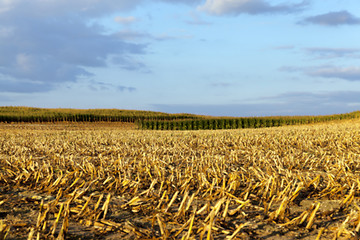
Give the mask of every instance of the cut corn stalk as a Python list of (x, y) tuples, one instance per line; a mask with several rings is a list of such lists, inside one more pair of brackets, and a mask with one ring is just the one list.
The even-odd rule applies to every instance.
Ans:
[(166, 213), (170, 208), (173, 203), (174, 203), (176, 199), (178, 194), (179, 194), (179, 191), (177, 191), (173, 196), (167, 207), (164, 212)]
[(228, 237), (226, 237), (227, 240), (231, 240), (235, 238), (238, 233), (245, 227), (250, 224), (247, 222), (246, 223), (240, 224), (232, 235)]
[(318, 202), (315, 208), (310, 215), (307, 226), (306, 225), (306, 229), (311, 229), (312, 225), (313, 225), (316, 213), (318, 210), (320, 206), (320, 202), (319, 204)]
[(60, 206), (60, 209), (57, 215), (56, 220), (55, 219), (53, 226), (51, 235), (52, 234), (54, 237), (56, 230), (57, 226), (59, 221), (64, 207), (64, 203), (63, 202)]
[(110, 201), (111, 197), (111, 196), (110, 192), (107, 196), (106, 200), (102, 208), (103, 214), (103, 219), (102, 217), (103, 221), (105, 219), (107, 214)]
[(5, 221), (1, 220), (0, 221), (0, 238), (1, 240), (5, 240), (10, 230), (10, 225), (9, 225), (3, 222)]

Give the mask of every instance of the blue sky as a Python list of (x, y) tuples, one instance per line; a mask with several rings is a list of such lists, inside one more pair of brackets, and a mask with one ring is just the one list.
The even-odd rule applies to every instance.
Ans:
[(221, 116), (311, 115), (342, 113), (360, 110), (360, 9), (358, 0), (297, 1), (275, 0), (81, 0), (74, 1), (61, 0), (0, 0), (0, 106), (25, 106), (59, 108), (108, 108), (150, 110), (174, 113), (182, 112)]

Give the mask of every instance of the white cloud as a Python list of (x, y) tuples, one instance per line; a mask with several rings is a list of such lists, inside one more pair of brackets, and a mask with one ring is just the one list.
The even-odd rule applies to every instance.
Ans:
[(12, 0), (0, 0), (0, 14), (3, 13), (7, 12), (8, 11), (18, 2), (20, 1)]
[(360, 81), (360, 67), (334, 67), (328, 66), (330, 67), (324, 66), (326, 67), (321, 67), (310, 70), (307, 71), (307, 75), (314, 76), (326, 78), (335, 78), (342, 79), (350, 81)]
[(116, 11), (124, 11), (134, 7), (142, 0), (126, 0), (122, 1), (108, 0), (80, 0), (74, 1), (64, 0), (60, 1), (54, 0), (35, 0), (31, 1), (21, 0), (10, 1), (0, 0), (0, 8), (3, 12), (0, 16), (0, 84), (2, 93), (7, 91), (14, 92), (18, 88), (20, 93), (27, 90), (32, 93), (51, 90), (61, 83), (74, 82), (84, 76), (90, 77), (94, 75), (87, 68), (92, 67), (106, 67), (112, 57), (117, 57), (123, 60), (117, 67), (133, 71), (141, 71), (146, 65), (136, 60), (136, 55), (146, 54), (147, 45), (128, 41), (115, 34), (105, 34), (104, 26), (89, 23), (89, 21), (104, 14), (110, 14)]
[(359, 57), (360, 49), (356, 48), (329, 48), (318, 47), (314, 48), (306, 48), (305, 50), (310, 54), (318, 56), (321, 58), (326, 58), (324, 59), (332, 58), (349, 57), (353, 58), (357, 58)]
[(221, 14), (233, 11), (237, 11), (238, 8), (242, 7), (252, 1), (250, 0), (207, 0), (206, 2), (200, 9), (214, 14), (221, 15)]
[(296, 67), (286, 66), (282, 67), (279, 69), (280, 71), (291, 72), (301, 72), (309, 76), (326, 78), (339, 79), (350, 81), (360, 81), (360, 66), (341, 67), (329, 65), (323, 65), (325, 66), (309, 67)]
[(93, 17), (98, 17), (103, 15), (120, 11), (127, 11), (133, 9), (139, 5), (146, 2), (163, 2), (173, 4), (197, 4), (201, 2), (201, 0), (119, 0), (51, 0), (0, 0), (0, 14), (21, 8), (24, 13), (32, 14), (34, 16), (57, 16), (71, 13), (82, 16)]
[(32, 70), (32, 65), (31, 63), (33, 62), (30, 56), (22, 53), (18, 54), (17, 54), (16, 58), (16, 62), (19, 69), (20, 70), (24, 72), (28, 72)]
[(119, 23), (122, 24), (130, 24), (135, 22), (136, 21), (138, 20), (134, 17), (132, 16), (126, 17), (118, 16), (114, 18), (114, 21)]
[(301, 24), (314, 24), (326, 26), (330, 26), (349, 25), (359, 25), (360, 23), (360, 18), (357, 17), (353, 15), (347, 11), (339, 11), (335, 12), (331, 12), (324, 14), (309, 17), (298, 23)]
[(303, 1), (299, 3), (295, 4), (284, 4), (272, 5), (264, 0), (206, 0), (205, 4), (199, 7), (198, 9), (209, 13), (215, 15), (236, 15), (244, 13), (251, 14), (274, 13), (286, 13), (295, 12), (301, 10), (308, 5), (307, 1)]
[(154, 104), (153, 107), (158, 111), (173, 113), (190, 113), (206, 115), (221, 116), (238, 116), (243, 117), (285, 115), (323, 115), (352, 112), (353, 111), (357, 111), (360, 103), (360, 91), (335, 91), (333, 92), (319, 92), (315, 93), (311, 92), (288, 92), (274, 96), (252, 99), (259, 103), (249, 103), (245, 101), (238, 104), (221, 104), (217, 105), (205, 104)]
[[(121, 32), (112, 34), (106, 33), (105, 27), (96, 23), (96, 19), (106, 16), (126, 13), (141, 4), (147, 2), (166, 2), (170, 4), (197, 4), (201, 0), (77, 0), (0, 0), (0, 91), (4, 92), (8, 91), (13, 92), (18, 88), (21, 93), (27, 89), (31, 92), (38, 92), (51, 90), (61, 83), (75, 82), (84, 76), (88, 78), (93, 76), (90, 68), (107, 67), (109, 63), (116, 64), (121, 69), (146, 73), (150, 71), (138, 56), (147, 53), (148, 44), (142, 44), (148, 39), (159, 40), (170, 39), (171, 36), (163, 36), (157, 37), (150, 34), (134, 32)], [(137, 20), (134, 16), (124, 17), (120, 15), (114, 20), (123, 24), (130, 24)]]
[(119, 1), (115, 0), (75, 0), (77, 1), (69, 0), (34, 0), (30, 1), (24, 0), (2, 0), (0, 3), (0, 11), (5, 12), (18, 11), (20, 10), (27, 15), (31, 15), (35, 17), (53, 16), (57, 16), (67, 14), (74, 14), (82, 16), (97, 17), (110, 12), (123, 11), (131, 9), (135, 7), (144, 0), (123, 0)]
[(4, 37), (8, 37), (11, 36), (12, 32), (13, 34), (14, 29), (11, 27), (0, 27), (0, 38)]

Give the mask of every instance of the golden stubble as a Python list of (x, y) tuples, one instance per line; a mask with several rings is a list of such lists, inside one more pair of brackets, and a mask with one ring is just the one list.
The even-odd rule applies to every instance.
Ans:
[[(47, 237), (65, 239), (69, 230), (70, 221), (92, 228), (100, 234), (115, 232), (131, 233), (140, 239), (235, 239), (244, 235), (251, 236), (262, 233), (258, 230), (261, 223), (297, 231), (312, 231), (319, 240), (323, 235), (332, 238), (349, 238), (357, 235), (360, 228), (360, 209), (357, 205), (360, 187), (360, 122), (355, 120), (325, 124), (259, 129), (203, 131), (154, 131), (105, 129), (89, 130), (0, 130), (0, 184), (32, 193), (39, 210), (33, 225), (28, 229), (28, 239)], [(0, 235), (3, 239), (12, 231), (11, 224), (4, 219), (0, 225)], [(0, 207), (9, 200), (3, 197)], [(126, 214), (127, 218), (120, 218), (121, 214)], [(326, 206), (330, 201), (332, 208)], [(53, 197), (44, 198), (44, 194)]]

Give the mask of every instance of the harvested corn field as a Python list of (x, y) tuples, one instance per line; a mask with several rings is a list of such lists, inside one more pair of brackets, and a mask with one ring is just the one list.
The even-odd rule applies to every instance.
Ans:
[(347, 120), (323, 124), (259, 129), (204, 131), (154, 131), (108, 128), (53, 128), (48, 124), (45, 128), (0, 126), (0, 239), (248, 239), (359, 239), (360, 221), (360, 120)]

